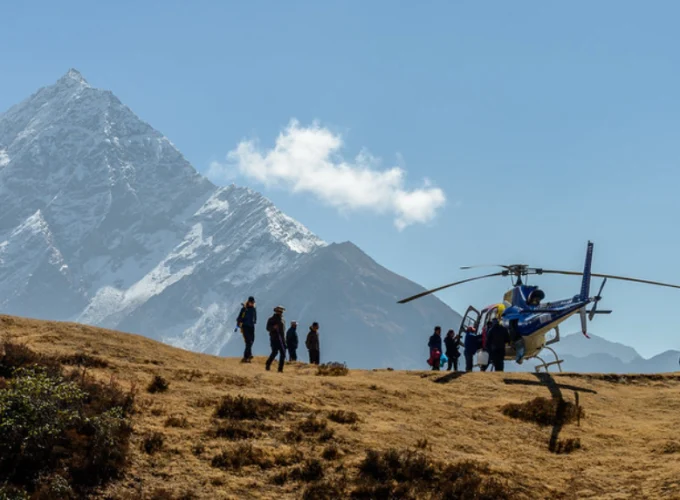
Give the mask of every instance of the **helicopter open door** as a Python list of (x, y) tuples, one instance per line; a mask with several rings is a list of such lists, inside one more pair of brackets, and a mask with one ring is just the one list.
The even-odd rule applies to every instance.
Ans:
[(458, 335), (462, 335), (462, 334), (468, 327), (472, 327), (476, 332), (478, 328), (480, 317), (481, 315), (479, 311), (472, 306), (469, 306), (467, 310), (462, 319), (461, 325), (458, 331)]

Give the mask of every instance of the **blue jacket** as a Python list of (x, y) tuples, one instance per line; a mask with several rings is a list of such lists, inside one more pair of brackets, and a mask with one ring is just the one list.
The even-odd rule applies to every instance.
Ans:
[(481, 338), (478, 336), (467, 331), (464, 342), (464, 348), (465, 352), (470, 353), (475, 353), (481, 346)]
[(438, 349), (441, 353), (442, 349), (442, 341), (441, 336), (437, 335), (438, 334), (433, 334), (430, 338), (428, 343), (428, 347), (429, 347), (431, 351), (435, 349)]
[(245, 326), (254, 327), (257, 321), (256, 306), (250, 307), (245, 306), (247, 305), (243, 305), (239, 313), (237, 321), (237, 326)]

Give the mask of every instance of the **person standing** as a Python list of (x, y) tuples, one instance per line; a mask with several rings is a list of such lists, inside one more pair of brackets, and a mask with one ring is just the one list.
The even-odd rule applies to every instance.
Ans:
[(495, 371), (504, 371), (504, 364), (505, 348), (507, 343), (510, 342), (510, 337), (508, 329), (497, 319), (494, 319), (490, 328), (487, 332), (486, 344), (489, 354), (490, 362), (493, 366)]
[(279, 361), (278, 372), (283, 372), (283, 368), (285, 361), (286, 350), (285, 335), (285, 322), (283, 318), (283, 313), (285, 309), (281, 306), (274, 307), (274, 313), (268, 320), (266, 328), (270, 336), (270, 344), (272, 352), (266, 362), (266, 370), (270, 370), (271, 365), (275, 358), (279, 355)]
[(439, 326), (435, 326), (433, 335), (429, 339), (428, 346), (430, 350), (430, 359), (432, 362), (432, 370), (440, 371), (440, 359), (442, 350), (441, 327)]
[(473, 357), (481, 345), (480, 338), (476, 335), (474, 327), (470, 326), (466, 328), (466, 333), (464, 341), (465, 371), (470, 373), (473, 369)]
[(253, 357), (252, 352), (252, 346), (254, 342), (255, 334), (255, 327), (257, 320), (257, 314), (254, 297), (250, 296), (244, 305), (243, 303), (237, 319), (237, 328), (240, 328), (245, 344), (245, 348), (242, 363), (250, 363)]
[(448, 365), (447, 370), (451, 371), (453, 365), (454, 371), (458, 372), (458, 358), (460, 357), (459, 348), (460, 344), (461, 346), (460, 336), (456, 336), (454, 330), (450, 329), (447, 333), (447, 335), (444, 341), (446, 350), (445, 353), (448, 358)]
[(297, 326), (297, 321), (291, 321), (291, 325), (286, 334), (286, 342), (290, 361), (297, 361), (297, 356), (296, 351), (298, 347), (298, 335), (296, 330)]
[(320, 365), (320, 347), (319, 336), (318, 329), (319, 331), (319, 326), (318, 322), (313, 322), (306, 338), (305, 345), (308, 350), (309, 354), (310, 364)]

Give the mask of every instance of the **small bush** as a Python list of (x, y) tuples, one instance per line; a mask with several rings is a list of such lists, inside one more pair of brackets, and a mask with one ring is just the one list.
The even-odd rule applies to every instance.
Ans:
[(214, 437), (221, 438), (225, 438), (231, 440), (243, 440), (255, 437), (255, 433), (238, 421), (230, 421), (224, 424), (220, 424), (213, 429), (211, 433)]
[(349, 370), (345, 364), (337, 363), (324, 363), (326, 364), (319, 365), (317, 369), (317, 375), (322, 376), (345, 376), (349, 374)]
[(297, 429), (291, 429), (291, 430), (287, 432), (284, 436), (284, 441), (290, 443), (297, 443), (302, 441), (304, 437), (302, 433)]
[(106, 368), (109, 366), (108, 362), (100, 358), (95, 357), (84, 353), (62, 356), (59, 359), (60, 362), (65, 365), (86, 367), (89, 368)]
[(145, 453), (150, 454), (154, 454), (158, 452), (163, 449), (164, 443), (164, 439), (163, 435), (157, 432), (153, 432), (145, 437), (142, 442), (141, 448)]
[(164, 425), (166, 427), (185, 428), (189, 427), (188, 420), (184, 417), (171, 416), (167, 418)]
[(309, 416), (309, 417), (302, 421), (297, 424), (297, 429), (302, 432), (308, 434), (318, 433), (326, 430), (327, 426), (327, 419), (320, 420), (313, 416)]
[(225, 419), (252, 420), (275, 419), (291, 410), (295, 407), (289, 403), (274, 403), (262, 398), (258, 399), (250, 398), (240, 395), (236, 397), (230, 395), (224, 397), (219, 403), (215, 411), (215, 417)]
[(337, 446), (333, 445), (329, 445), (324, 449), (322, 453), (322, 457), (326, 460), (330, 461), (334, 460), (338, 458), (340, 454), (338, 449)]
[(283, 486), (288, 480), (289, 476), (288, 471), (284, 470), (273, 476), (272, 481), (275, 484), (279, 486)]
[(320, 435), (319, 436), (319, 441), (322, 442), (327, 442), (333, 439), (335, 434), (333, 429), (327, 429), (323, 431), (322, 431)]
[(211, 464), (213, 467), (227, 470), (238, 470), (245, 466), (256, 465), (263, 469), (267, 469), (273, 466), (272, 460), (266, 455), (262, 449), (254, 447), (250, 444), (241, 444), (229, 450), (225, 450), (213, 457)]
[(329, 412), (328, 417), (331, 421), (342, 424), (353, 424), (358, 422), (359, 420), (358, 416), (355, 412), (351, 411), (337, 410)]
[(39, 368), (45, 373), (50, 376), (61, 376), (61, 368), (57, 360), (51, 357), (36, 353), (24, 345), (5, 342), (0, 352), (4, 350), (4, 354), (0, 359), (0, 377), (8, 379), (13, 377), (15, 371), (22, 368)]
[(581, 449), (581, 443), (579, 438), (570, 438), (565, 440), (558, 440), (557, 444), (556, 444), (554, 452), (558, 454), (568, 454), (578, 449)]
[(549, 426), (559, 424), (567, 424), (579, 418), (584, 418), (585, 414), (582, 407), (577, 407), (573, 403), (560, 399), (549, 399), (542, 397), (537, 397), (530, 401), (519, 404), (511, 403), (504, 405), (501, 409), (503, 414), (512, 418), (535, 423), (542, 426)]
[(147, 391), (150, 393), (166, 392), (169, 387), (169, 382), (163, 377), (159, 375), (155, 375), (154, 377), (147, 387)]
[(304, 460), (304, 454), (298, 448), (295, 448), (276, 454), (274, 461), (277, 466), (284, 467), (297, 464)]
[(293, 479), (308, 482), (317, 481), (323, 478), (324, 475), (323, 464), (317, 459), (306, 460), (304, 464), (296, 468), (291, 472), (290, 477)]
[(341, 484), (332, 483), (328, 481), (320, 481), (309, 484), (305, 489), (302, 496), (302, 500), (337, 500), (342, 498), (346, 498), (345, 490)]
[(424, 439), (419, 439), (416, 443), (416, 448), (424, 450), (428, 448), (429, 444), (427, 438), (422, 438)]
[(423, 492), (429, 490), (437, 495), (437, 498), (467, 498), (483, 500), (498, 500), (511, 498), (512, 490), (495, 479), (486, 477), (492, 473), (486, 466), (472, 461), (465, 461), (454, 464), (444, 464), (432, 461), (424, 454), (408, 450), (400, 452), (393, 449), (382, 452), (368, 450), (365, 458), (359, 465), (359, 485), (351, 493), (351, 498), (422, 498)]
[(679, 443), (675, 441), (669, 441), (664, 444), (664, 445), (660, 451), (664, 454), (671, 454), (680, 453), (680, 443)]
[(203, 443), (199, 442), (192, 446), (192, 454), (196, 456), (200, 456), (204, 453), (205, 449), (205, 445)]

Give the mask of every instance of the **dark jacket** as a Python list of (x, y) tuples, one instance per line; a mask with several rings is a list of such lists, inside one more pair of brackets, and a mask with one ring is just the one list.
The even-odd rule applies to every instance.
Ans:
[(311, 329), (310, 330), (306, 338), (305, 344), (308, 350), (316, 351), (320, 351), (319, 334)]
[(509, 330), (501, 324), (496, 321), (487, 332), (486, 345), (486, 349), (491, 352), (498, 352), (505, 351), (505, 346), (510, 340)]
[(441, 336), (436, 334), (431, 334), (433, 335), (429, 338), (428, 347), (429, 347), (431, 351), (435, 349), (439, 350), (441, 353), (442, 349), (442, 343)]
[(274, 314), (268, 319), (267, 323), (266, 328), (269, 333), (270, 337), (270, 344), (272, 347), (276, 347), (280, 346), (281, 348), (286, 349), (285, 334), (285, 323), (282, 317), (278, 314)]
[(481, 346), (481, 341), (480, 337), (470, 332), (467, 332), (465, 337), (464, 344), (464, 348), (465, 352), (474, 354)]
[(286, 342), (289, 349), (298, 349), (298, 335), (295, 326), (291, 326), (288, 330), (286, 334)]
[(242, 303), (242, 307), (239, 313), (237, 320), (237, 326), (245, 326), (254, 327), (257, 321), (257, 314), (255, 306), (248, 306)]
[(446, 351), (446, 356), (450, 358), (451, 357), (456, 357), (460, 356), (458, 349), (461, 344), (459, 336), (448, 337), (448, 335), (444, 340)]

